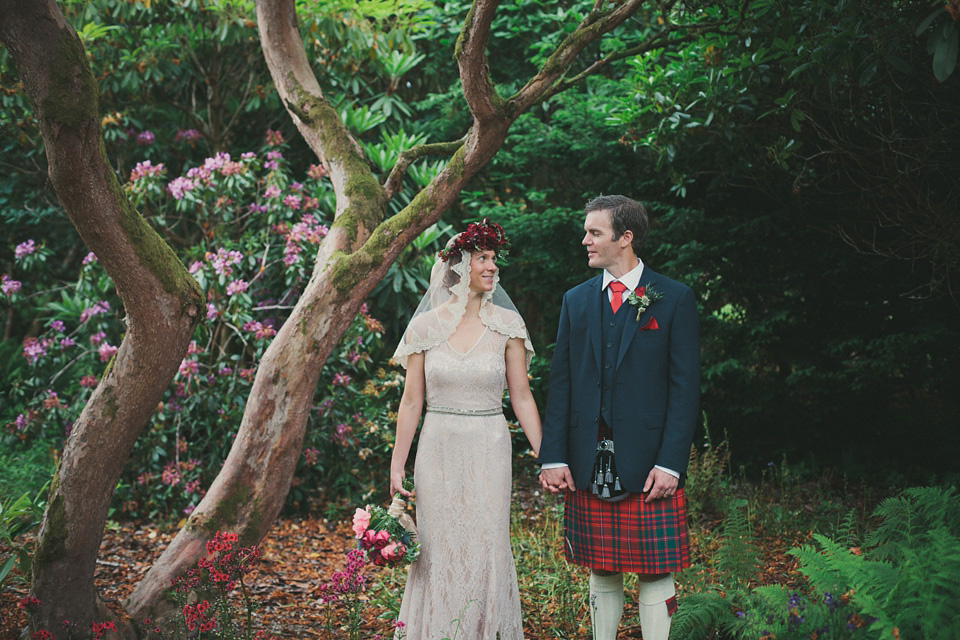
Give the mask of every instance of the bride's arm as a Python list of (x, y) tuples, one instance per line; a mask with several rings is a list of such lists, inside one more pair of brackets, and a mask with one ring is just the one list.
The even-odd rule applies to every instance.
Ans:
[(507, 384), (510, 396), (511, 405), (523, 431), (536, 455), (539, 455), (542, 433), (541, 422), (536, 402), (530, 389), (526, 365), (526, 352), (523, 340), (519, 338), (511, 338), (507, 343), (505, 356)]
[(424, 352), (413, 353), (408, 357), (406, 378), (403, 392), (398, 412), (396, 434), (394, 449), (392, 456), (390, 474), (390, 496), (397, 492), (407, 497), (413, 495), (408, 491), (402, 488), (402, 484), (405, 474), (405, 467), (407, 459), (419, 422), (422, 411), (425, 391)]

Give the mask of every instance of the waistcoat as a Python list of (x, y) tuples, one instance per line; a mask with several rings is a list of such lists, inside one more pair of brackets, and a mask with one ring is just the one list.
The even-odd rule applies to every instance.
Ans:
[(613, 312), (608, 299), (608, 295), (605, 290), (601, 296), (602, 341), (601, 346), (601, 417), (611, 430), (615, 427), (611, 420), (612, 394), (617, 361), (624, 330), (628, 323), (629, 315), (633, 309), (626, 301), (627, 292), (623, 293), (624, 299), (617, 313)]

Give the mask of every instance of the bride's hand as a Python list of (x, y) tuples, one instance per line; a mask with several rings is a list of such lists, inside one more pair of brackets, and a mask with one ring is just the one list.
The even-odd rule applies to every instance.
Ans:
[(404, 471), (402, 470), (391, 470), (390, 485), (390, 496), (399, 493), (407, 498), (411, 497), (412, 493), (403, 488), (403, 481), (405, 477)]

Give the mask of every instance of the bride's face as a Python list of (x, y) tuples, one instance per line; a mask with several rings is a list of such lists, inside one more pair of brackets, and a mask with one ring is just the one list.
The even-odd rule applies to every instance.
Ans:
[(496, 258), (496, 253), (491, 250), (473, 252), (471, 256), (470, 283), (470, 290), (477, 293), (481, 293), (491, 291), (494, 286), (494, 277), (497, 271)]

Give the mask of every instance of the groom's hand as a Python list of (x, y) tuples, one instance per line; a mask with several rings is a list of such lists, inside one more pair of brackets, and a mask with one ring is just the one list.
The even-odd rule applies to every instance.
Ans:
[(671, 497), (676, 494), (679, 481), (679, 479), (655, 467), (649, 473), (643, 488), (643, 492), (647, 494), (645, 501), (647, 503), (656, 500)]
[(554, 468), (542, 470), (540, 474), (540, 482), (543, 489), (551, 493), (556, 494), (566, 490), (574, 491), (576, 490), (573, 479), (568, 466)]

